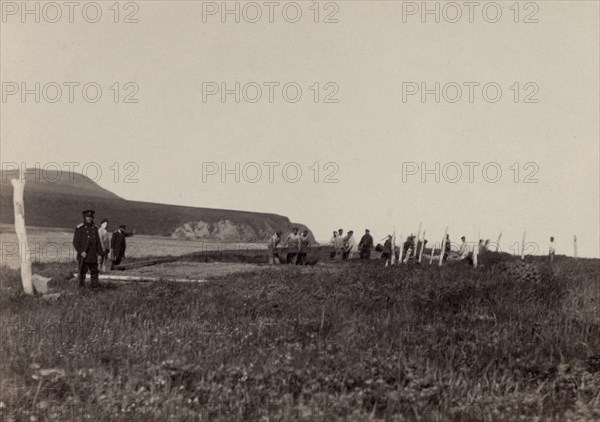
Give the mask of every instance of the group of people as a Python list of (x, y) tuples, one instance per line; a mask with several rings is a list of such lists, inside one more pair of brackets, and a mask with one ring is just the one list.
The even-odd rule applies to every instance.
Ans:
[(291, 233), (283, 240), (281, 231), (278, 231), (270, 238), (268, 246), (269, 250), (269, 264), (279, 264), (280, 262), (279, 254), (276, 247), (281, 246), (285, 247), (287, 251), (285, 260), (288, 265), (293, 264), (298, 265), (302, 265), (306, 264), (306, 258), (311, 246), (311, 242), (309, 236), (309, 231), (305, 229), (299, 235), (299, 229), (294, 227)]
[(375, 245), (369, 229), (365, 229), (365, 233), (357, 244), (355, 239), (353, 230), (349, 230), (345, 237), (343, 228), (338, 230), (333, 232), (333, 236), (330, 241), (330, 243), (334, 248), (330, 256), (333, 259), (340, 259), (345, 260), (354, 258), (358, 255), (359, 259), (370, 259), (371, 251)]
[[(465, 236), (461, 236), (461, 242), (456, 253), (452, 253), (452, 246), (450, 236), (451, 235), (447, 234), (444, 243), (442, 260), (445, 261), (449, 260), (454, 261), (466, 261), (473, 263), (473, 257), (475, 250), (480, 255), (487, 251), (490, 244), (490, 240), (479, 239), (478, 244), (473, 247), (467, 243)], [(402, 254), (397, 254), (403, 257), (403, 262), (407, 262), (412, 258), (421, 258), (416, 254), (422, 254), (428, 242), (426, 239), (415, 241), (415, 236), (411, 234), (402, 245)], [(392, 248), (392, 235), (388, 235), (383, 246), (381, 249), (382, 253), (381, 258), (387, 261), (391, 258)], [(555, 248), (554, 237), (550, 237), (550, 243), (548, 256), (551, 263), (553, 262), (555, 254)], [(435, 251), (435, 247), (428, 253), (433, 254)]]
[[(332, 259), (338, 258), (343, 260), (357, 256), (361, 259), (370, 259), (372, 249), (381, 252), (381, 259), (389, 263), (393, 252), (399, 260), (401, 256), (404, 263), (412, 259), (419, 259), (429, 241), (425, 239), (416, 239), (416, 235), (412, 234), (398, 247), (394, 247), (395, 251), (392, 251), (392, 243), (393, 235), (385, 236), (383, 245), (379, 244), (374, 247), (374, 242), (369, 229), (365, 229), (365, 233), (357, 244), (354, 238), (352, 229), (345, 236), (342, 228), (334, 232), (330, 242), (333, 247), (331, 254)], [(473, 248), (466, 241), (466, 237), (462, 236), (460, 245), (456, 253), (452, 253), (452, 249), (450, 236), (448, 233), (444, 243), (442, 260), (468, 260), (472, 258)], [(477, 246), (479, 254), (483, 253), (489, 247), (489, 240), (480, 239)], [(430, 250), (430, 255), (435, 250)]]
[(125, 256), (126, 244), (126, 237), (130, 237), (134, 234), (126, 231), (126, 225), (120, 225), (117, 231), (113, 232), (109, 239), (108, 225), (109, 220), (103, 219), (100, 224), (100, 229), (94, 224), (95, 210), (86, 210), (82, 212), (84, 221), (76, 226), (73, 239), (73, 245), (77, 253), (79, 287), (85, 286), (85, 280), (88, 270), (90, 273), (92, 287), (98, 287), (98, 276), (100, 271), (105, 272), (112, 250), (112, 260), (110, 266), (110, 270), (121, 263)]
[[(410, 234), (397, 250), (395, 258), (402, 259), (402, 262), (407, 263), (411, 260), (420, 260), (428, 242), (427, 239), (418, 240), (415, 235)], [(452, 254), (450, 235), (447, 233), (442, 252), (443, 254), (442, 260), (464, 260), (469, 259), (472, 255), (472, 248), (467, 244), (465, 235), (461, 237), (461, 243), (456, 254)], [(376, 250), (381, 251), (381, 259), (389, 263), (392, 256), (392, 235), (388, 235), (383, 245), (377, 245)], [(488, 248), (489, 241), (480, 240), (478, 246), (480, 254)], [(435, 249), (430, 249), (429, 254), (434, 254)]]
[[(120, 225), (117, 231), (113, 232), (109, 241), (108, 219), (101, 220), (99, 229), (94, 223), (95, 210), (86, 210), (82, 212), (84, 221), (77, 225), (74, 233), (73, 244), (77, 253), (79, 286), (84, 286), (88, 270), (91, 276), (91, 287), (97, 287), (99, 272), (105, 272), (111, 254), (110, 271), (116, 266), (120, 265), (125, 255), (126, 245), (126, 238), (132, 236), (135, 232), (126, 232), (126, 225)], [(365, 233), (357, 244), (352, 229), (345, 236), (343, 228), (333, 232), (330, 242), (333, 249), (330, 255), (331, 259), (339, 259), (344, 260), (357, 258), (370, 260), (372, 249), (381, 252), (381, 259), (385, 261), (387, 266), (391, 259), (393, 252), (398, 260), (401, 256), (404, 262), (418, 258), (419, 260), (428, 241), (425, 239), (419, 240), (413, 235), (408, 236), (401, 246), (401, 253), (396, 254), (396, 248), (392, 244), (393, 235), (387, 236), (383, 245), (379, 244), (374, 248), (374, 241), (369, 229), (365, 229)], [(309, 236), (309, 231), (305, 229), (300, 234), (298, 228), (294, 227), (284, 240), (281, 231), (277, 231), (270, 239), (268, 244), (270, 264), (280, 264), (278, 247), (285, 247), (285, 264), (303, 265), (307, 263), (307, 255), (312, 245)], [(472, 260), (473, 251), (466, 241), (466, 237), (462, 235), (460, 246), (456, 254), (451, 254), (451, 244), (450, 237), (447, 233), (443, 249), (443, 260)], [(549, 259), (552, 263), (555, 254), (554, 237), (550, 237)], [(480, 254), (487, 250), (489, 242), (480, 239), (477, 247)], [(430, 254), (435, 252), (431, 249)]]

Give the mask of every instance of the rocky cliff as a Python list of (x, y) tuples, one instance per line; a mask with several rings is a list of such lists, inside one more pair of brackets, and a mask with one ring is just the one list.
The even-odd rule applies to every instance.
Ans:
[[(293, 224), (287, 217), (276, 214), (170, 205), (126, 200), (99, 186), (84, 176), (76, 174), (51, 174), (47, 172), (39, 177), (29, 176), (25, 189), (25, 214), (27, 226), (74, 228), (81, 220), (81, 211), (90, 208), (96, 210), (96, 221), (105, 218), (110, 219), (109, 230), (116, 229), (119, 224), (125, 224), (130, 229), (135, 229), (138, 234), (169, 236), (175, 238), (230, 242), (258, 242), (268, 240), (276, 230), (280, 230), (287, 234), (293, 227), (306, 228), (300, 224)], [(12, 201), (12, 185), (10, 181), (15, 175), (2, 172), (0, 188), (0, 223), (14, 224), (14, 215)]]

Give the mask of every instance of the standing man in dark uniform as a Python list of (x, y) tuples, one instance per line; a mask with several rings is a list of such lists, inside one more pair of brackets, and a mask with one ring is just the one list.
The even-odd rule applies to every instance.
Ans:
[(125, 238), (134, 235), (132, 233), (125, 232), (126, 226), (124, 225), (120, 225), (118, 230), (113, 233), (111, 239), (111, 247), (113, 256), (113, 260), (111, 266), (111, 270), (116, 266), (120, 265), (121, 262), (124, 257), (126, 248), (126, 242)]
[(360, 257), (360, 259), (370, 259), (371, 250), (373, 246), (374, 242), (369, 230), (370, 229), (366, 229), (365, 232), (359, 243)]
[(79, 263), (79, 286), (84, 288), (86, 275), (89, 268), (91, 276), (91, 287), (95, 288), (99, 286), (98, 277), (98, 254), (100, 251), (100, 239), (98, 229), (95, 225), (93, 220), (95, 211), (91, 210), (86, 210), (82, 212), (85, 221), (77, 226), (74, 233), (73, 244), (77, 252), (77, 259)]

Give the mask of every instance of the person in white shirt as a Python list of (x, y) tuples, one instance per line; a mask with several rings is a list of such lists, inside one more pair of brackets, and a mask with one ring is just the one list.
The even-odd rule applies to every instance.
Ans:
[(550, 237), (549, 253), (549, 257), (550, 263), (552, 263), (554, 259), (555, 253), (555, 246), (554, 237)]
[(100, 253), (98, 254), (99, 262), (99, 270), (102, 272), (106, 272), (106, 261), (108, 260), (110, 248), (110, 243), (109, 232), (107, 231), (107, 227), (109, 220), (103, 219), (100, 224), (98, 231), (99, 236), (100, 240)]
[(344, 249), (345, 240), (343, 234), (343, 229), (338, 229), (338, 234), (335, 240), (336, 240), (335, 246), (336, 250), (336, 255), (339, 256), (339, 259), (343, 259), (343, 256), (345, 248)]
[(354, 231), (350, 230), (346, 239), (344, 247), (344, 252), (343, 259), (347, 259), (350, 257), (354, 258), (353, 257), (357, 250), (357, 245), (356, 241), (353, 236), (353, 232)]
[(293, 228), (291, 233), (287, 236), (285, 244), (288, 249), (286, 260), (286, 264), (290, 264), (296, 259), (298, 254), (300, 250), (300, 237), (298, 233), (298, 228)]
[(280, 263), (278, 254), (276, 250), (276, 249), (281, 240), (282, 231), (277, 231), (269, 240), (268, 248), (269, 250), (269, 264), (273, 265), (274, 264), (278, 264)]
[(459, 260), (463, 260), (468, 258), (470, 253), (469, 248), (466, 242), (466, 237), (462, 235), (461, 240), (462, 242), (460, 246), (459, 253)]
[(336, 254), (337, 235), (337, 231), (333, 231), (333, 236), (330, 241), (330, 243), (333, 248), (333, 249), (330, 253), (330, 258), (333, 259), (335, 258)]

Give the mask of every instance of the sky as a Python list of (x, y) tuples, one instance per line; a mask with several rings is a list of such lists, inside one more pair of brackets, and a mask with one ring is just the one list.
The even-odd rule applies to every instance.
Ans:
[(83, 1), (72, 13), (59, 1), (60, 17), (55, 8), (39, 2), (39, 24), (34, 13), (24, 14), (20, 2), (3, 2), (0, 47), (2, 94), (0, 117), (0, 151), (3, 168), (18, 165), (83, 170), (102, 187), (130, 200), (275, 213), (310, 227), (318, 240), (327, 241), (335, 229), (353, 230), (359, 235), (368, 227), (377, 241), (393, 231), (399, 236), (417, 232), (420, 222), (430, 242), (440, 242), (446, 226), (453, 242), (483, 238), (495, 241), (502, 232), (501, 250), (516, 253), (526, 231), (527, 253), (546, 254), (550, 235), (556, 238), (557, 254), (574, 254), (573, 236), (577, 236), (579, 256), (600, 257), (599, 90), (599, 3), (594, 1), (550, 2), (483, 2), (470, 12), (462, 1), (452, 8), (441, 2), (428, 2), (430, 9), (439, 8), (439, 23), (434, 14), (424, 14), (419, 1), (274, 2), (271, 18), (266, 2), (227, 2), (227, 7), (240, 13), (223, 14), (223, 2), (181, 1), (142, 1), (117, 4), (101, 1), (83, 11)]

